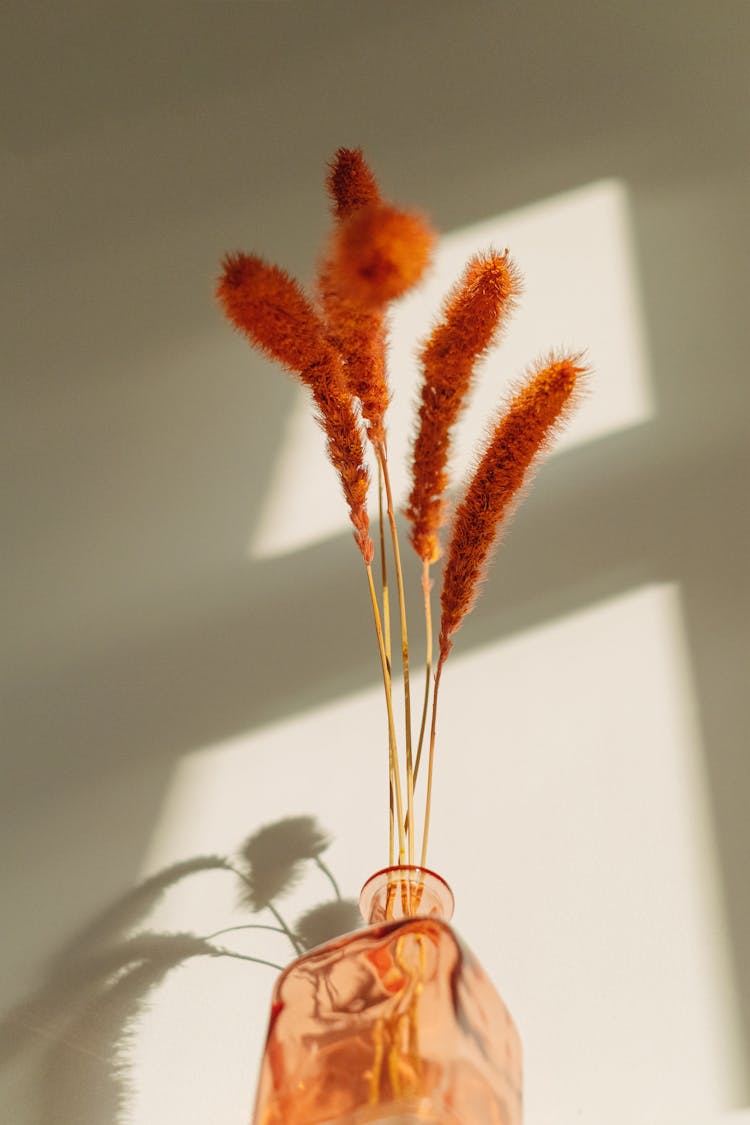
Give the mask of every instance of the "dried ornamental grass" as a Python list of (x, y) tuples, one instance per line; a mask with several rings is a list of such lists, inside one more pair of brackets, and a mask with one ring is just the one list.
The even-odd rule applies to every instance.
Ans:
[(521, 290), (520, 276), (506, 251), (503, 255), (491, 250), (471, 258), (463, 275), (446, 299), (441, 318), (419, 351), (423, 375), (418, 415), (418, 429), (412, 455), (412, 488), (405, 514), (411, 525), (410, 540), (421, 561), (431, 564), (440, 556), (438, 531), (443, 522), (452, 430), (465, 405), (478, 361), (497, 340)]
[(549, 445), (550, 439), (569, 414), (588, 370), (577, 356), (548, 359), (538, 366), (498, 418), (464, 496), (456, 511), (444, 573), (441, 597), (442, 612), (439, 644), (441, 661), (445, 659), (452, 644), (451, 638), (473, 607), (492, 551), (536, 460)]
[(329, 458), (339, 477), (354, 528), (356, 541), (366, 564), (371, 562), (373, 555), (367, 508), (368, 474), (365, 465), (361, 430), (350, 392), (344, 379), (340, 357), (327, 339), (324, 325), (296, 281), (283, 270), (255, 256), (238, 253), (226, 256), (217, 290), (217, 296), (228, 318), (254, 345), (292, 371), (311, 390), (318, 412), (318, 419), (326, 435)]
[[(315, 301), (282, 269), (254, 255), (238, 253), (226, 256), (216, 295), (228, 319), (254, 346), (292, 372), (311, 392), (331, 461), (339, 477), (365, 566), (384, 686), (388, 735), (389, 813), (389, 861), (393, 863), (396, 832), (399, 862), (413, 862), (415, 834), (415, 789), (430, 697), (432, 693), (428, 773), (420, 862), (425, 865), (430, 821), (439, 683), (455, 634), (473, 606), (496, 543), (541, 454), (575, 402), (589, 371), (579, 355), (554, 355), (536, 366), (499, 416), (481, 452), (475, 472), (456, 511), (444, 565), (437, 667), (432, 681), (431, 567), (441, 556), (439, 533), (446, 517), (452, 435), (472, 387), (478, 364), (499, 340), (521, 291), (521, 278), (507, 251), (475, 254), (445, 300), (437, 322), (419, 350), (422, 378), (411, 464), (411, 489), (406, 510), (411, 544), (422, 563), (426, 642), (425, 688), (416, 759), (412, 753), (408, 639), (404, 579), (387, 453), (387, 411), (391, 396), (386, 362), (387, 316), (390, 306), (419, 281), (430, 263), (435, 237), (429, 223), (419, 214), (387, 203), (360, 149), (341, 148), (330, 163), (326, 185), (333, 208), (333, 229), (318, 267)], [(406, 817), (393, 704), (390, 625), (384, 524), (387, 519), (398, 590), (404, 696)], [(373, 551), (367, 505), (369, 480), (365, 462), (364, 437), (369, 439), (378, 467), (381, 587), (378, 595), (372, 569)]]

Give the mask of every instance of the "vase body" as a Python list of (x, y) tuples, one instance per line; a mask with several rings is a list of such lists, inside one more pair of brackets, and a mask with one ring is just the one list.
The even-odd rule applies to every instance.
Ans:
[(448, 924), (453, 899), (446, 884), (432, 873), (415, 868), (393, 868), (377, 874), (362, 889), (361, 907), (370, 926), (312, 950), (285, 969), (275, 987), (253, 1125), (427, 1125), (521, 1125), (521, 1053), (519, 1037), (508, 1011), (475, 958)]

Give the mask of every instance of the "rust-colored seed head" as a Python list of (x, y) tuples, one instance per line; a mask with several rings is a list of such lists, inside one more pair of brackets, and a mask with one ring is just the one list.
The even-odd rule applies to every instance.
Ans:
[(444, 574), (441, 599), (440, 660), (444, 661), (452, 645), (451, 638), (473, 606), (486, 565), (501, 528), (529, 474), (531, 467), (573, 405), (580, 382), (588, 373), (579, 356), (548, 359), (535, 370), (496, 423), (474, 475), (456, 511)]
[(323, 361), (330, 349), (326, 342), (324, 326), (296, 281), (282, 269), (254, 255), (236, 253), (225, 256), (216, 295), (227, 317), (234, 326), (245, 334), (255, 346), (293, 371), (300, 373), (313, 364)]
[[(492, 250), (484, 254), (478, 254), (469, 261), (463, 275), (446, 299), (441, 319), (423, 346), (420, 357), (426, 367), (448, 363), (462, 373), (495, 342), (509, 314), (515, 306), (522, 289), (521, 276), (507, 252), (502, 254)], [(446, 375), (443, 380), (447, 384), (453, 381)]]
[(381, 197), (375, 177), (365, 160), (361, 149), (339, 148), (329, 166), (327, 181), (328, 192), (334, 204), (336, 219), (344, 219), (361, 207), (379, 202)]
[(332, 264), (338, 288), (355, 303), (365, 307), (378, 307), (400, 297), (419, 280), (428, 264), (435, 239), (432, 229), (422, 217), (415, 213), (401, 210), (386, 204), (371, 204), (354, 211), (337, 229), (333, 250)]
[(369, 478), (365, 465), (362, 432), (354, 409), (351, 395), (344, 382), (337, 356), (335, 363), (327, 364), (305, 373), (304, 380), (311, 389), (319, 414), (319, 421), (326, 434), (329, 459), (337, 471), (349, 509), (350, 518), (355, 530), (355, 540), (366, 564), (372, 561), (374, 549), (369, 533), (369, 519), (367, 509)]
[(444, 518), (444, 498), (453, 427), (465, 405), (477, 362), (497, 339), (521, 291), (520, 275), (508, 255), (491, 250), (471, 259), (462, 276), (445, 301), (441, 318), (421, 348), (420, 356), (423, 372), (418, 431), (414, 444), (412, 464), (412, 489), (405, 514), (411, 523), (410, 540), (420, 558), (428, 564), (436, 561), (440, 553), (438, 532)]
[(376, 445), (385, 441), (384, 417), (390, 398), (386, 376), (385, 353), (385, 315), (379, 308), (366, 308), (353, 304), (337, 286), (330, 262), (324, 262), (320, 269), (318, 281), (321, 302), (330, 340), (345, 360), (345, 375), (350, 391), (359, 401), (370, 440)]
[(330, 339), (343, 357), (348, 385), (360, 404), (370, 440), (377, 447), (385, 444), (385, 415), (390, 399), (385, 362), (385, 308), (390, 301), (400, 296), (419, 279), (427, 263), (434, 236), (430, 229), (420, 217), (380, 202), (377, 186), (360, 153), (341, 149), (334, 161), (329, 178), (329, 189), (336, 202), (338, 222), (318, 274), (318, 288), (323, 312)]
[(355, 412), (351, 393), (345, 383), (339, 355), (327, 339), (324, 325), (297, 283), (283, 270), (255, 256), (238, 253), (226, 256), (216, 295), (228, 318), (258, 348), (294, 372), (311, 391), (318, 411), (318, 420), (327, 437), (328, 455), (339, 477), (355, 530), (355, 538), (366, 564), (373, 559), (367, 511), (368, 476), (365, 464), (361, 429)]

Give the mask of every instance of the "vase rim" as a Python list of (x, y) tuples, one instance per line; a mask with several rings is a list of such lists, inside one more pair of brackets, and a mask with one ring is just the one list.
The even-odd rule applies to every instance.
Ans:
[[(361, 890), (359, 900), (360, 910), (365, 921), (369, 923), (423, 916), (432, 916), (447, 921), (452, 917), (455, 901), (451, 887), (441, 875), (426, 867), (411, 864), (396, 864), (382, 868), (367, 879)], [(402, 896), (389, 896), (389, 888), (397, 886), (407, 887), (406, 897)], [(413, 887), (419, 888), (417, 896), (413, 899), (411, 891)]]

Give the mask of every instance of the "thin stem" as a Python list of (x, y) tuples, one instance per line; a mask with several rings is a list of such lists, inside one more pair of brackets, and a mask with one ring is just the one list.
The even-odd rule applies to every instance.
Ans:
[(435, 678), (432, 707), (428, 771), (428, 779), (426, 800), (423, 838), (421, 856), (421, 866), (425, 868), (429, 833), (432, 795), (433, 775), (435, 750), (437, 705), (440, 680), (444, 659), (442, 653), (438, 660)]
[(378, 475), (378, 499), (379, 521), (380, 561), (381, 570), (383, 617), (383, 631), (386, 654), (390, 670), (391, 664), (391, 635), (389, 590), (387, 568), (387, 559), (385, 545), (383, 497), (383, 471), (379, 457), (377, 461)]
[[(377, 458), (378, 482), (379, 540), (382, 589), (384, 643), (389, 672), (391, 676), (391, 640), (390, 617), (390, 604), (387, 571), (387, 561), (385, 545), (383, 499), (383, 480), (382, 465)], [(394, 779), (392, 769), (389, 767), (389, 866), (393, 866), (395, 845), (394, 840)]]
[(389, 867), (394, 866), (395, 858), (395, 843), (394, 845), (395, 829), (394, 798), (394, 783), (392, 765), (389, 768), (389, 856), (388, 863)]
[(431, 601), (430, 562), (423, 561), (422, 585), (424, 598), (426, 641), (425, 686), (417, 751), (414, 768), (414, 782), (416, 787), (422, 753), (428, 711), (430, 687), (432, 675), (432, 663), (433, 647)]
[(403, 822), (403, 807), (394, 719), (393, 714), (390, 672), (386, 655), (379, 608), (373, 578), (371, 565), (367, 564), (366, 569), (379, 651), (384, 685), (388, 722), (389, 748), (389, 767), (395, 790), (399, 845), (399, 863), (405, 863), (405, 842)]
[(387, 456), (384, 442), (375, 446), (378, 460), (382, 467), (382, 474), (386, 492), (388, 521), (390, 526), (398, 593), (400, 619), (404, 692), (406, 754), (407, 798), (407, 825), (409, 856), (409, 865), (414, 863), (414, 820), (413, 815), (414, 793), (414, 779), (412, 754), (408, 635), (403, 577), (390, 478), (387, 465)]
[(331, 884), (335, 893), (337, 899), (341, 900), (341, 896), (340, 889), (336, 880), (332, 873), (325, 863), (321, 860), (319, 856), (315, 856), (314, 861), (319, 868), (327, 878)]

